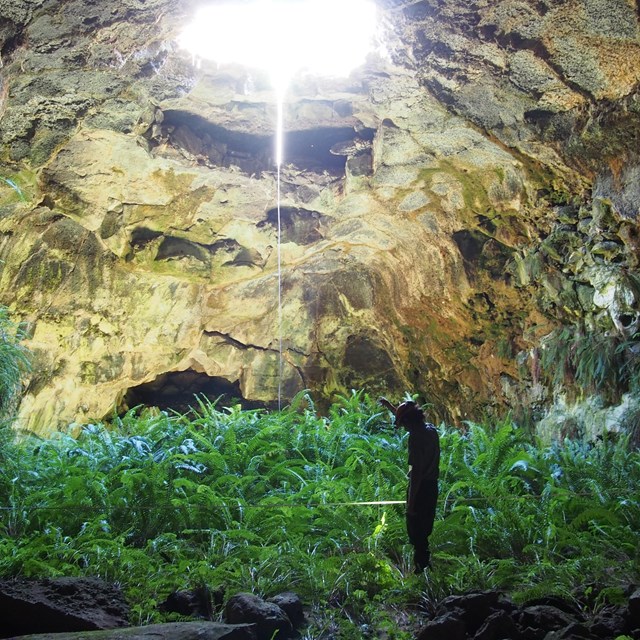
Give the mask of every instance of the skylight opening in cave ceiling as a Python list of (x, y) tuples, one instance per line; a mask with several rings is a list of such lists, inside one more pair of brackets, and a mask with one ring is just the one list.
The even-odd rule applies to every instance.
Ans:
[(302, 72), (325, 77), (345, 77), (353, 70), (364, 63), (368, 54), (373, 51), (378, 20), (375, 4), (370, 0), (253, 0), (246, 2), (228, 2), (201, 7), (193, 22), (185, 28), (179, 39), (180, 46), (190, 51), (194, 58), (206, 59), (222, 64), (234, 63), (268, 72), (276, 89), (283, 89), (295, 73)]

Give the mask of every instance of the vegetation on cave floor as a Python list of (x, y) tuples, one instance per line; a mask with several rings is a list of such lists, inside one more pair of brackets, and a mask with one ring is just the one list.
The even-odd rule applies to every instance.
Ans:
[(624, 438), (587, 443), (570, 441), (545, 445), (507, 421), (490, 427), (469, 423), (465, 432), (441, 425), (441, 497), (432, 542), (434, 570), (423, 577), (411, 574), (411, 549), (406, 543), (403, 504), (353, 505), (357, 502), (403, 501), (406, 485), (406, 436), (388, 424), (389, 415), (361, 392), (334, 403), (326, 417), (318, 416), (309, 397), (303, 394), (282, 412), (223, 410), (203, 399), (190, 415), (134, 410), (109, 425), (86, 425), (76, 438), (62, 432), (49, 439), (30, 437), (15, 443), (9, 428), (0, 431), (0, 576), (91, 575), (122, 583), (133, 609), (133, 624), (166, 620), (156, 606), (173, 591), (205, 585), (232, 594), (245, 590), (265, 597), (290, 589), (312, 607), (315, 632), (336, 628), (346, 637), (362, 637), (362, 624), (374, 629), (412, 627), (441, 597), (474, 589), (503, 588), (519, 601), (555, 593), (594, 607), (617, 598), (628, 584), (639, 581), (637, 535), (640, 530), (640, 452), (631, 450)]

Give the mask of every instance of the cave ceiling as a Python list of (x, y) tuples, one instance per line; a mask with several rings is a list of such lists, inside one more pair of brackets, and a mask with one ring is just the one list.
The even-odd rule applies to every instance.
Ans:
[(43, 434), (66, 424), (99, 420), (138, 403), (181, 407), (192, 394), (235, 396), (247, 406), (275, 406), (307, 388), (320, 403), (355, 388), (396, 397), (415, 392), (430, 404), (434, 419), (458, 422), (480, 414), (522, 410), (541, 413), (555, 398), (537, 371), (540, 342), (556, 328), (569, 325), (633, 335), (639, 316), (634, 277), (638, 267), (638, 215), (640, 204), (640, 34), (638, 5), (630, 0), (378, 0), (384, 49), (342, 80), (298, 74), (289, 85), (283, 109), (285, 149), (279, 190), (273, 155), (277, 102), (265, 72), (236, 65), (197, 64), (175, 41), (198, 5), (190, 0), (0, 0), (0, 301), (26, 329), (34, 363), (18, 413), (20, 427)]

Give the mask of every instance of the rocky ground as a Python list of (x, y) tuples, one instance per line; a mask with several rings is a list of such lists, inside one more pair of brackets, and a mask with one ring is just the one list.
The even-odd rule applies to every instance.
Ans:
[[(304, 633), (306, 618), (304, 605), (294, 593), (283, 593), (266, 601), (247, 593), (236, 594), (223, 602), (220, 595), (203, 590), (192, 592), (173, 592), (160, 607), (166, 613), (179, 614), (183, 621), (132, 628), (127, 625), (128, 606), (118, 588), (94, 579), (59, 578), (47, 580), (5, 580), (0, 582), (0, 608), (3, 612), (0, 628), (0, 637), (39, 640), (129, 640), (158, 638), (162, 640), (271, 640), (276, 632), (278, 638), (295, 638)], [(594, 611), (565, 599), (551, 596), (517, 605), (504, 594), (496, 591), (476, 592), (446, 597), (425, 614), (425, 622), (416, 629), (416, 640), (609, 640), (640, 637), (640, 590), (630, 587), (622, 604), (603, 604)], [(369, 630), (362, 637), (378, 637)], [(326, 634), (316, 640), (330, 640), (331, 636)], [(214, 617), (225, 622), (211, 622)]]

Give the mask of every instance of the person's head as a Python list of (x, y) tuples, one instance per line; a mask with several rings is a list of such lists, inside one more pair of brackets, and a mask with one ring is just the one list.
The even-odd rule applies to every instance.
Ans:
[(409, 430), (409, 429), (422, 426), (426, 420), (422, 409), (415, 401), (407, 401), (400, 404), (396, 410), (395, 421), (396, 426), (402, 426)]

